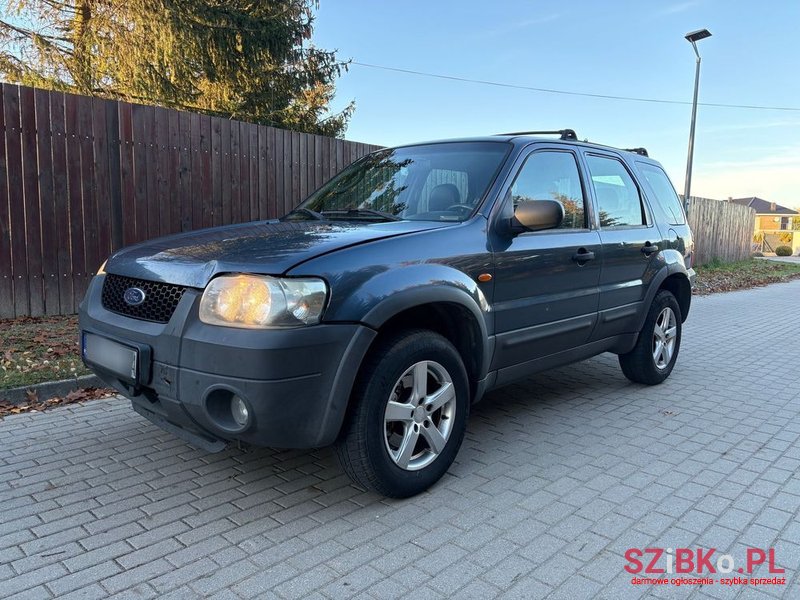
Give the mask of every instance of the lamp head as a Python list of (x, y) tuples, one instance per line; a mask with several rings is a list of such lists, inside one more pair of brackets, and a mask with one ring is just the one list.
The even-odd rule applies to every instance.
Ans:
[(698, 41), (706, 38), (711, 37), (712, 34), (706, 29), (702, 29), (700, 30), (694, 31), (686, 34), (685, 37), (689, 42), (694, 43)]

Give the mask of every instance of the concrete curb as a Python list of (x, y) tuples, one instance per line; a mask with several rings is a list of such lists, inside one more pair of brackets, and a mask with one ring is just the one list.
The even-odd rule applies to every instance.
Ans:
[(37, 393), (40, 400), (44, 400), (54, 397), (63, 397), (73, 391), (90, 387), (106, 387), (96, 375), (87, 375), (59, 381), (46, 382), (29, 386), (18, 387), (5, 390), (0, 390), (0, 401), (10, 402), (12, 404), (24, 404), (27, 400), (27, 390), (33, 390)]

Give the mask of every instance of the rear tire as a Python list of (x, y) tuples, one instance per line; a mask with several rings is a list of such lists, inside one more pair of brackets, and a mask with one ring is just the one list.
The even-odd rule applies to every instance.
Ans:
[(392, 335), (379, 342), (362, 366), (355, 384), (349, 412), (335, 448), (343, 469), (355, 482), (380, 494), (396, 498), (409, 497), (424, 491), (440, 479), (452, 463), (463, 440), (469, 408), (469, 385), (465, 367), (459, 353), (446, 338), (429, 330), (413, 330)]
[(679, 305), (674, 295), (665, 289), (657, 293), (651, 305), (636, 344), (630, 352), (619, 355), (619, 362), (625, 376), (631, 381), (651, 385), (660, 384), (669, 376), (673, 369), (679, 353), (682, 331), (682, 319)]

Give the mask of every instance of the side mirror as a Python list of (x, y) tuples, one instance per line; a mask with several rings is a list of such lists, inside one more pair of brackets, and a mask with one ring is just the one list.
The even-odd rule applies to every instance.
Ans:
[(521, 202), (516, 208), (513, 216), (511, 219), (511, 230), (515, 235), (526, 231), (537, 231), (556, 228), (561, 224), (564, 218), (564, 210), (562, 204), (554, 200), (547, 199)]

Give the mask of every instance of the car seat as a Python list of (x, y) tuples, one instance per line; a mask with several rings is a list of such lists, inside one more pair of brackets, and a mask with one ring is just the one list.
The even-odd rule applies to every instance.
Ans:
[(428, 210), (432, 212), (445, 211), (451, 206), (456, 205), (461, 203), (460, 193), (457, 187), (451, 183), (444, 183), (436, 186), (431, 190), (428, 201)]

